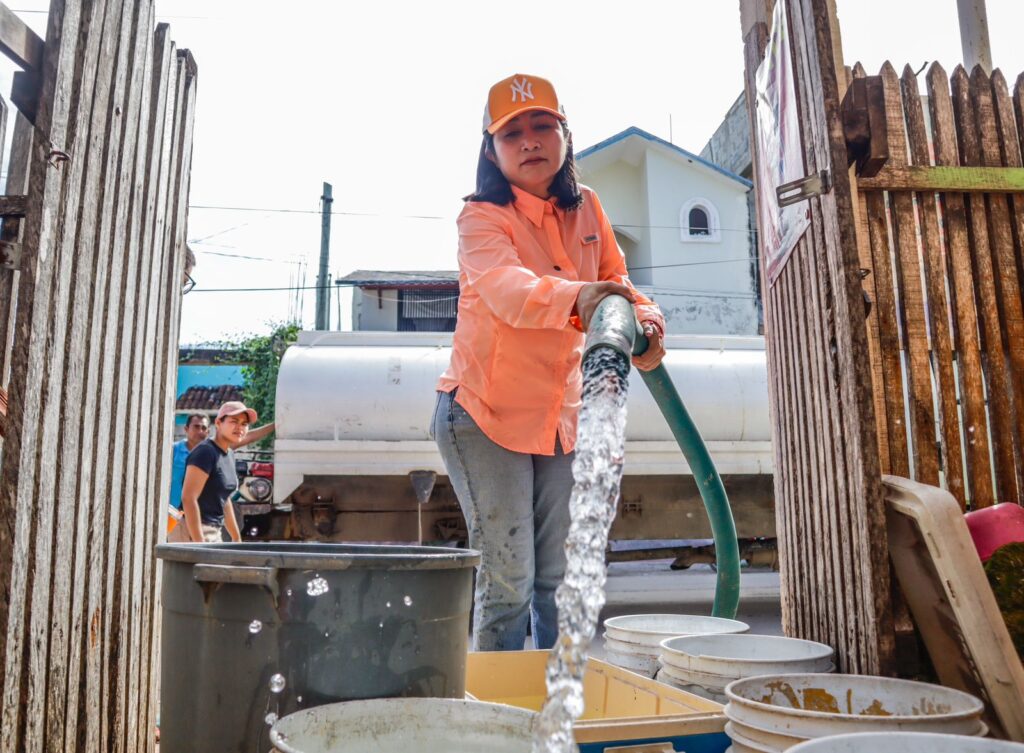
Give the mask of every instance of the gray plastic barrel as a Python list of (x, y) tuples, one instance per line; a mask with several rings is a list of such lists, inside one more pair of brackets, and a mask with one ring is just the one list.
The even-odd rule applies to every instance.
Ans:
[(463, 697), (474, 566), (479, 563), (479, 552), (431, 547), (298, 543), (166, 544), (157, 547), (157, 556), (163, 560), (161, 650), (161, 748), (164, 753), (248, 753), (269, 751), (269, 723), (297, 710), (345, 700), (391, 697)]

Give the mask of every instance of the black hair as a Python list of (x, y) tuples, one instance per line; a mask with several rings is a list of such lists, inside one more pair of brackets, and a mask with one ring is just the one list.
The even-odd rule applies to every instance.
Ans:
[[(503, 206), (507, 205), (515, 200), (511, 185), (491, 158), (495, 155), (493, 135), (485, 132), (479, 154), (475, 192), (465, 197), (464, 201), (487, 202)], [(566, 157), (561, 167), (554, 177), (548, 189), (555, 198), (558, 208), (569, 211), (579, 209), (583, 203), (583, 197), (578, 184), (578, 173), (574, 156), (571, 133), (565, 121), (559, 121), (567, 141)]]
[(195, 413), (188, 415), (185, 426), (188, 427), (192, 424), (193, 419), (207, 419), (207, 422), (209, 422), (207, 414)]

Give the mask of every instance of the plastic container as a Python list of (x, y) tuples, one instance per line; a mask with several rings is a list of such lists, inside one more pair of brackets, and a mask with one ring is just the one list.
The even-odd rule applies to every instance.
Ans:
[(267, 750), (269, 728), (265, 720), (268, 712), (283, 716), (299, 709), (343, 700), (403, 696), (463, 697), (472, 592), (473, 566), (479, 562), (479, 553), (441, 548), (298, 543), (169, 544), (156, 547), (162, 561), (161, 704), (163, 750), (172, 753), (214, 753)]
[(734, 681), (725, 689), (729, 701), (725, 711), (740, 744), (751, 748), (753, 743), (772, 751), (782, 751), (804, 740), (852, 732), (916, 731), (968, 735), (984, 735), (987, 729), (980, 719), (984, 707), (980, 700), (966, 693), (937, 685), (869, 676), (822, 674), (790, 674), (761, 676)]
[(833, 667), (834, 649), (822, 643), (783, 637), (755, 635), (725, 634), (671, 638), (662, 641), (660, 658), (662, 663), (682, 670), (735, 679), (768, 674), (812, 673), (830, 672)]
[(658, 658), (661, 651), (661, 642), (669, 637), (716, 632), (735, 633), (749, 631), (749, 626), (742, 622), (720, 618), (686, 615), (660, 614), (616, 616), (605, 621), (604, 648), (609, 662), (653, 678), (658, 670)]
[(471, 753), (528, 753), (531, 749), (531, 727), (535, 713), (511, 706), (452, 699), (403, 698), (356, 701), (326, 705), (293, 713), (276, 722), (270, 732), (270, 739), (276, 750), (282, 753)]
[[(721, 705), (665, 685), (596, 659), (589, 659), (584, 679), (584, 712), (573, 728), (581, 753), (600, 753), (606, 749), (633, 745), (671, 743), (674, 750), (684, 750), (688, 753), (724, 753), (730, 742), (724, 731), (725, 720)], [(546, 696), (545, 673), (549, 652), (542, 651), (471, 653), (468, 658), (466, 687), (469, 694), (480, 700), (508, 704), (536, 711), (540, 709)]]
[(808, 741), (789, 749), (789, 753), (1024, 753), (1024, 744), (973, 737), (924, 733), (889, 733), (864, 733), (835, 736)]
[(619, 616), (605, 620), (604, 625), (607, 637), (625, 643), (652, 647), (656, 653), (660, 653), (660, 643), (667, 638), (688, 635), (699, 635), (729, 633), (744, 633), (749, 631), (749, 625), (739, 621), (705, 616), (670, 614), (640, 614)]
[(1008, 502), (966, 513), (964, 517), (971, 536), (982, 562), (986, 562), (998, 548), (1014, 542), (1024, 542), (1024, 507)]

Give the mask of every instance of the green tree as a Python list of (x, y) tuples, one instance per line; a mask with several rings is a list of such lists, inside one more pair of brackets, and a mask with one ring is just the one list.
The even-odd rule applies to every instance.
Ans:
[[(233, 344), (234, 362), (243, 364), (242, 371), (244, 379), (243, 398), (246, 405), (258, 412), (260, 425), (274, 420), (277, 377), (281, 359), (288, 346), (296, 341), (300, 327), (296, 324), (278, 324), (274, 323), (270, 335), (254, 335)], [(261, 447), (269, 447), (272, 439), (268, 437), (255, 445)]]

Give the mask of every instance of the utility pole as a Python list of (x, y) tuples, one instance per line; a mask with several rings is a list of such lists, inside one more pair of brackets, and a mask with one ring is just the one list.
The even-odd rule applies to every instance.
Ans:
[(985, 0), (957, 0), (958, 14), (964, 66), (969, 74), (976, 65), (980, 65), (987, 75), (992, 75), (992, 57), (986, 5)]
[(330, 226), (332, 206), (332, 185), (324, 181), (321, 199), (322, 223), (320, 258), (316, 289), (316, 309), (315, 330), (327, 330), (329, 326), (329, 290), (330, 282), (328, 274), (330, 241)]

